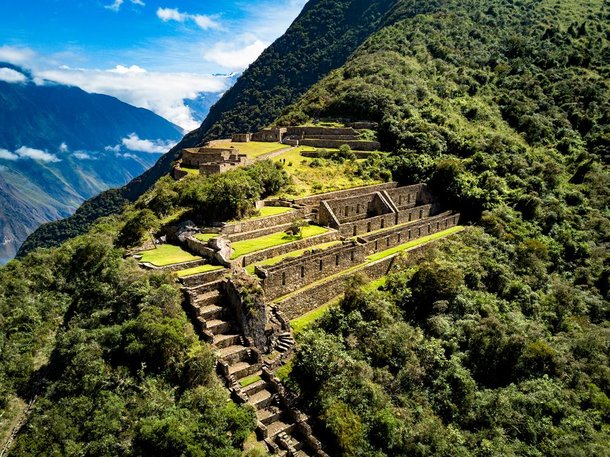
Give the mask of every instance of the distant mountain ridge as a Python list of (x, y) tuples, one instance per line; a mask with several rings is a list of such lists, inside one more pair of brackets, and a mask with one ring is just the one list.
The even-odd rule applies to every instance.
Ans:
[(182, 129), (148, 110), (134, 107), (109, 96), (89, 93), (75, 87), (46, 82), (35, 81), (27, 70), (8, 64), (0, 63), (0, 69), (4, 69), (4, 79), (0, 79), (0, 263), (11, 259), (25, 238), (41, 224), (71, 215), (82, 202), (108, 188), (121, 186), (153, 165), (159, 154), (181, 138)]

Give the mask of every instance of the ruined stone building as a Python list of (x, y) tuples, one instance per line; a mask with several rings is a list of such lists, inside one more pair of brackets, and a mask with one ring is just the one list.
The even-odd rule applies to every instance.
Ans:
[(239, 150), (234, 148), (225, 148), (202, 147), (198, 148), (189, 148), (182, 151), (180, 160), (178, 165), (174, 171), (174, 177), (179, 178), (187, 174), (182, 168), (198, 169), (201, 174), (217, 174), (225, 172), (238, 167), (247, 165), (249, 162), (246, 154), (240, 154)]

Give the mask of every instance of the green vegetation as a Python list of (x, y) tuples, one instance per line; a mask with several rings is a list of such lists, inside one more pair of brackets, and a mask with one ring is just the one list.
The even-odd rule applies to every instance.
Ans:
[(194, 238), (200, 241), (207, 242), (211, 240), (220, 236), (220, 234), (216, 233), (202, 233), (194, 236)]
[(190, 276), (198, 274), (221, 270), (226, 267), (214, 265), (205, 264), (200, 266), (182, 270), (176, 272), (177, 276), (181, 278)]
[(324, 243), (306, 248), (298, 250), (292, 251), (288, 253), (261, 261), (247, 266), (246, 271), (251, 274), (254, 274), (254, 266), (270, 266), (275, 265), (280, 262), (288, 258), (294, 258), (298, 257), (302, 255), (307, 251), (314, 250), (323, 250), (342, 244), (342, 241), (334, 241), (332, 242)]
[(183, 455), (196, 456), (214, 455), (239, 456), (244, 442), (255, 428), (255, 418), (251, 409), (235, 406), (216, 378), (213, 350), (197, 338), (181, 306), (181, 296), (171, 274), (145, 272), (132, 260), (123, 260), (124, 252), (111, 246), (118, 235), (119, 221), (106, 221), (85, 237), (74, 239), (57, 250), (37, 251), (0, 269), (0, 421), (10, 420), (18, 406), (38, 395), (26, 425), (22, 428), (10, 452), (12, 456), (94, 455), (165, 456)]
[[(377, 183), (382, 180), (379, 176), (370, 177), (362, 175), (359, 170), (367, 162), (363, 160), (357, 160), (337, 161), (333, 160), (303, 157), (300, 152), (307, 151), (317, 151), (314, 147), (301, 146), (283, 153), (271, 160), (276, 163), (280, 163), (284, 166), (284, 170), (289, 174), (292, 180), (292, 185), (286, 188), (282, 195), (286, 197), (299, 197), (338, 190)], [(389, 178), (391, 174), (387, 173), (384, 178)]]
[(253, 141), (246, 143), (234, 143), (229, 140), (215, 143), (214, 147), (224, 147), (228, 148), (233, 147), (243, 154), (247, 154), (249, 158), (254, 159), (259, 157), (262, 155), (278, 151), (283, 149), (290, 148), (290, 146), (280, 143), (258, 142)]
[(232, 247), (234, 251), (231, 258), (235, 259), (244, 255), (285, 244), (323, 234), (328, 232), (330, 230), (323, 227), (312, 225), (302, 227), (302, 231), (301, 235), (289, 235), (283, 232), (280, 232), (265, 236), (253, 239), (240, 241), (233, 243)]
[(323, 305), (315, 309), (310, 311), (302, 316), (298, 318), (291, 320), (290, 323), (294, 335), (297, 335), (316, 321), (320, 319), (329, 309), (331, 305), (332, 305), (338, 302), (334, 301)]
[(250, 217), (247, 219), (256, 219), (273, 216), (285, 214), (295, 210), (289, 207), (265, 206), (257, 210), (258, 214)]
[(248, 376), (241, 379), (239, 381), (240, 386), (243, 388), (247, 387), (263, 379), (261, 377), (259, 374), (253, 374), (255, 375)]
[(148, 263), (160, 267), (178, 264), (192, 261), (201, 260), (201, 257), (195, 256), (183, 250), (181, 247), (168, 244), (162, 244), (151, 250), (143, 251), (139, 253), (142, 257), (141, 262)]
[(465, 228), (457, 226), (452, 228), (413, 240), (407, 243), (402, 244), (386, 250), (378, 252), (369, 256), (367, 259), (370, 262), (381, 260), (395, 254), (412, 248), (459, 232)]

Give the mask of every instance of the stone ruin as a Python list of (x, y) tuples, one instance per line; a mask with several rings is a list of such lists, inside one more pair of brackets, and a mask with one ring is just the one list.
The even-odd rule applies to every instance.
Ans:
[[(289, 321), (333, 300), (347, 289), (347, 279), (357, 274), (363, 274), (371, 280), (383, 277), (391, 271), (398, 254), (383, 256), (377, 261), (367, 261), (367, 257), (458, 225), (460, 215), (451, 211), (444, 211), (425, 185), (400, 186), (396, 183), (386, 183), (290, 200), (265, 201), (265, 205), (290, 206), (292, 211), (274, 216), (229, 223), (205, 231), (218, 235), (206, 242), (196, 240), (191, 223), (177, 232), (181, 243), (186, 249), (226, 268), (181, 279), (192, 322), (199, 336), (215, 348), (218, 358), (218, 373), (224, 379), (234, 401), (251, 405), (256, 410), (258, 438), (271, 454), (305, 457), (309, 456), (328, 457), (312, 430), (311, 418), (294, 408), (295, 397), (272, 372), (290, 357), (295, 345)], [(231, 243), (286, 231), (294, 222), (303, 219), (327, 227), (326, 233), (255, 252), (233, 259), (231, 255)], [(258, 263), (285, 255), (282, 260), (270, 264)], [(427, 247), (423, 245), (411, 249), (410, 254)], [(247, 275), (246, 266), (253, 274)]]
[(190, 148), (182, 150), (180, 159), (174, 169), (174, 177), (178, 179), (188, 174), (183, 168), (198, 169), (200, 174), (205, 175), (218, 174), (226, 172), (237, 167), (248, 165), (249, 161), (246, 154), (242, 154), (235, 148), (203, 147), (197, 148)]

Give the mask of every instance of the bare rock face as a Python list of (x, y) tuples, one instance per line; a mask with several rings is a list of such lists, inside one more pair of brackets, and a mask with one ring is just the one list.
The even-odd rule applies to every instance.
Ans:
[(186, 243), (186, 239), (199, 233), (199, 229), (194, 222), (188, 220), (181, 223), (178, 227), (176, 231), (176, 236), (180, 243)]
[(229, 239), (222, 237), (218, 237), (220, 238), (215, 238), (209, 241), (208, 246), (215, 251), (215, 255), (218, 261), (222, 264), (230, 264), (230, 260), (232, 253), (231, 243)]

